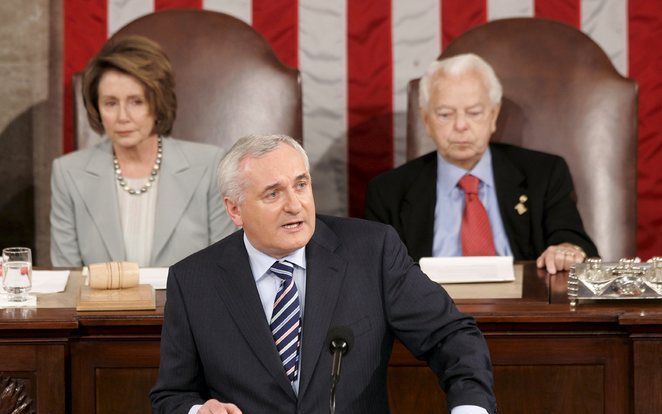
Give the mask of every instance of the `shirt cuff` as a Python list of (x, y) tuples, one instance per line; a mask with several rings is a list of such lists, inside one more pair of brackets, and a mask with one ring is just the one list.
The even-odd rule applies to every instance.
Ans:
[[(484, 408), (477, 406), (467, 405), (458, 406), (453, 408), (450, 414), (489, 414)], [(189, 410), (188, 414), (197, 414), (199, 408), (203, 405), (195, 405)]]
[(463, 405), (459, 406), (453, 407), (450, 414), (490, 414), (483, 408), (478, 406), (470, 405)]

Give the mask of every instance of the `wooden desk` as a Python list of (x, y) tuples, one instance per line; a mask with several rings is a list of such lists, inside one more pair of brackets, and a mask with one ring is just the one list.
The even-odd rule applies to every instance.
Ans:
[[(486, 337), (491, 352), (495, 375), (495, 387), (500, 413), (662, 413), (662, 304), (654, 301), (639, 301), (581, 304), (575, 309), (570, 308), (565, 291), (567, 274), (551, 276), (537, 270), (531, 262), (525, 268), (522, 299), (458, 300), (459, 309), (475, 316)], [(157, 311), (143, 312), (96, 312), (78, 313), (72, 308), (0, 309), (0, 374), (18, 378), (36, 402), (39, 413), (150, 413), (148, 392), (155, 380), (158, 369), (159, 343), (165, 292), (157, 291)], [(394, 348), (389, 375), (389, 385), (392, 413), (446, 413), (444, 398), (431, 371), (398, 343)]]

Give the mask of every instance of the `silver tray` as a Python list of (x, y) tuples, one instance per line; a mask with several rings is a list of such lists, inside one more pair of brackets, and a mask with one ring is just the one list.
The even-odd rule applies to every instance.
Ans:
[(662, 299), (662, 258), (656, 257), (643, 264), (637, 259), (622, 259), (617, 262), (603, 262), (599, 259), (587, 259), (586, 263), (577, 264), (570, 269), (568, 281), (568, 296), (572, 304), (576, 304), (577, 300), (601, 300)]

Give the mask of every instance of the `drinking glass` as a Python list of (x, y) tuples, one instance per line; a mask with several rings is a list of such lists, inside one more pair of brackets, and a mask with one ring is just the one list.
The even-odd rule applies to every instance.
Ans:
[(28, 294), (32, 285), (32, 270), (31, 249), (23, 247), (11, 247), (2, 250), (2, 279), (3, 287), (7, 293), (8, 300), (15, 302), (23, 302), (28, 300)]

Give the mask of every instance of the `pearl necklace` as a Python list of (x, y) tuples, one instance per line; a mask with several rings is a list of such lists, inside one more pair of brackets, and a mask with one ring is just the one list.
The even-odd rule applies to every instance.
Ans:
[(130, 187), (123, 176), (118, 159), (113, 151), (113, 160), (115, 176), (119, 183), (120, 187), (132, 195), (140, 195), (147, 192), (152, 186), (159, 171), (162, 160), (162, 138), (158, 136), (157, 151), (157, 156), (149, 177), (147, 182), (139, 189), (135, 189)]

